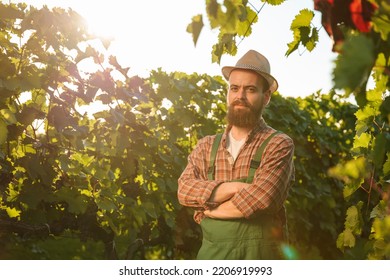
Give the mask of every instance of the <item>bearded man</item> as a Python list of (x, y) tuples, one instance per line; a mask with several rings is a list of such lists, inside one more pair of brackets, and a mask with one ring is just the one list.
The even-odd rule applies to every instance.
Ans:
[(270, 101), (272, 93), (278, 89), (278, 83), (270, 73), (270, 65), (266, 57), (251, 49), (233, 66), (222, 67), (222, 73), (229, 84), (227, 99), (228, 110), (227, 117), (228, 125), (224, 133), (205, 137), (199, 140), (195, 148), (188, 157), (188, 163), (178, 181), (178, 197), (180, 204), (195, 209), (194, 220), (201, 225), (203, 237), (201, 246), (196, 259), (283, 259), (282, 247), (286, 241), (286, 222), (284, 205), (290, 188), (294, 180), (294, 166), (293, 162), (294, 146), (292, 139), (287, 135), (268, 126), (261, 114)]

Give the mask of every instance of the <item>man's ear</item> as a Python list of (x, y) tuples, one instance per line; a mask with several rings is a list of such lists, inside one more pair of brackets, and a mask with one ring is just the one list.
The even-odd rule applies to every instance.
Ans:
[(264, 92), (264, 106), (267, 106), (269, 103), (271, 99), (271, 92), (270, 90), (266, 90), (268, 91)]

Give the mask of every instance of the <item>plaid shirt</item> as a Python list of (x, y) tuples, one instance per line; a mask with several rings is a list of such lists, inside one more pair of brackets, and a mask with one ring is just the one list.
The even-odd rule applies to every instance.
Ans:
[[(213, 191), (216, 187), (225, 182), (246, 178), (250, 167), (250, 161), (263, 141), (275, 131), (261, 119), (257, 127), (253, 129), (235, 161), (227, 150), (227, 137), (229, 128), (225, 131), (218, 149), (215, 161), (215, 180), (208, 180), (207, 176), (210, 160), (211, 149), (215, 136), (207, 136), (199, 140), (195, 148), (188, 158), (188, 164), (178, 180), (178, 199), (181, 204), (195, 209), (194, 219), (198, 224), (204, 217), (203, 211), (218, 206), (213, 203), (208, 202)], [(241, 190), (231, 198), (232, 203), (243, 213), (244, 217), (249, 219), (255, 214), (265, 214), (276, 215), (282, 209), (290, 187), (294, 179), (294, 167), (293, 163), (294, 145), (292, 139), (282, 132), (272, 138), (263, 152), (261, 163), (255, 174), (252, 184)]]

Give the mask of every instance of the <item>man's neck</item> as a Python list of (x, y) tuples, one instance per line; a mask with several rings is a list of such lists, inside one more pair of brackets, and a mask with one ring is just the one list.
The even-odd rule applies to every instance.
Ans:
[(235, 140), (241, 140), (247, 137), (252, 129), (253, 128), (246, 128), (242, 127), (232, 126), (231, 131), (231, 133)]

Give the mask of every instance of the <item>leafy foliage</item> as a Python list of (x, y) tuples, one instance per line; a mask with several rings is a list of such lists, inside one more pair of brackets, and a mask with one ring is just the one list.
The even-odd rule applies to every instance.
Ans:
[(271, 103), (264, 116), (272, 126), (285, 132), (293, 138), (295, 145), (295, 153), (296, 181), (291, 191), (287, 202), (288, 224), (291, 245), (296, 249), (300, 259), (338, 259), (343, 258), (335, 248), (335, 242), (338, 232), (343, 228), (342, 215), (345, 210), (342, 193), (343, 186), (341, 182), (327, 175), (327, 170), (341, 160), (348, 159), (348, 153), (353, 140), (353, 131), (355, 120), (354, 114), (356, 107), (343, 100), (334, 92), (327, 95), (314, 94), (303, 99), (283, 98), (279, 95), (273, 96)]
[[(373, 258), (378, 259), (389, 258), (390, 254), (389, 247), (384, 245), (389, 243), (389, 236), (381, 230), (386, 227), (390, 206), (388, 202), (389, 187), (388, 152), (390, 148), (389, 112), (387, 103), (389, 88), (389, 65), (390, 47), (389, 42), (386, 38), (387, 28), (381, 24), (382, 20), (386, 21), (388, 14), (387, 4), (383, 1), (371, 1), (377, 8), (372, 17), (373, 30), (369, 33), (357, 33), (353, 30), (345, 30), (345, 40), (341, 47), (341, 51), (334, 70), (335, 87), (344, 89), (346, 97), (353, 93), (359, 106), (356, 116), (355, 137), (351, 154), (354, 158), (345, 163), (340, 163), (331, 170), (331, 174), (345, 181), (344, 195), (347, 202), (351, 204), (346, 214), (345, 228), (338, 238), (337, 245), (349, 258)], [(374, 84), (372, 88), (367, 88), (370, 73)]]
[[(233, 55), (237, 54), (237, 45), (236, 38), (244, 38), (249, 36), (252, 32), (252, 25), (256, 23), (258, 19), (257, 16), (261, 9), (256, 9), (254, 5), (249, 5), (249, 0), (226, 0), (221, 3), (216, 0), (206, 0), (206, 9), (207, 17), (209, 21), (211, 29), (218, 29), (218, 42), (213, 45), (212, 50), (212, 62), (216, 62), (219, 63), (223, 54), (227, 53)], [(192, 17), (192, 22), (188, 25), (187, 30), (193, 37), (195, 46), (201, 31), (204, 26), (202, 14)], [(286, 0), (264, 0), (260, 1), (273, 5), (279, 5)]]
[[(72, 11), (28, 8), (24, 5), (1, 5), (0, 10), (10, 16), (1, 20), (1, 33), (8, 43), (1, 45), (1, 64), (3, 70), (1, 78), (0, 120), (2, 133), (0, 155), (0, 242), (2, 247), (1, 258), (148, 258), (190, 258), (191, 248), (180, 249), (186, 244), (192, 244), (198, 233), (192, 221), (181, 217), (188, 217), (186, 209), (181, 209), (177, 201), (177, 179), (185, 163), (188, 151), (198, 137), (214, 132), (218, 126), (216, 120), (223, 119), (221, 107), (223, 87), (222, 77), (214, 78), (204, 75), (178, 73), (166, 74), (159, 70), (153, 71), (148, 79), (127, 76), (128, 69), (119, 65), (115, 57), (105, 55), (100, 42), (88, 34), (78, 15)], [(73, 250), (57, 253), (54, 244), (68, 244)]]
[(343, 52), (343, 55), (340, 55), (333, 73), (334, 77), (334, 83), (336, 88), (345, 88), (348, 92), (352, 92), (366, 83), (369, 77), (370, 73), (375, 61), (374, 44), (371, 38), (369, 38), (363, 35), (351, 35), (345, 43), (344, 41), (343, 49), (348, 51)]

